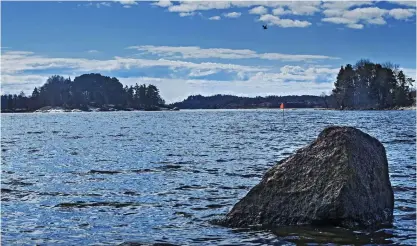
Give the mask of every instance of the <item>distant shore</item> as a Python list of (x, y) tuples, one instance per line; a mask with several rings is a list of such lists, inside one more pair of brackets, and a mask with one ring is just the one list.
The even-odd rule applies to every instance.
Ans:
[(369, 108), (356, 108), (358, 109), (352, 108), (341, 109), (331, 108), (314, 108), (314, 110), (332, 110), (349, 111), (395, 111), (412, 110), (416, 110), (416, 106), (410, 106), (406, 107), (401, 107), (385, 108), (381, 109)]
[(97, 107), (75, 108), (54, 107), (50, 106), (46, 106), (36, 110), (18, 109), (10, 111), (11, 110), (4, 110), (0, 113), (53, 113), (76, 112), (101, 112), (124, 111), (178, 111), (179, 109), (175, 107), (154, 107), (143, 109), (128, 108), (112, 107), (100, 107), (102, 108)]
[[(74, 108), (70, 109), (70, 108), (46, 106), (36, 110), (18, 109), (11, 111), (5, 110), (0, 113), (57, 113), (80, 112), (103, 112), (126, 111), (179, 111), (180, 109), (176, 107), (156, 107), (145, 109), (124, 108), (110, 107), (101, 108), (95, 107), (89, 107), (84, 109)], [(285, 108), (285, 110), (298, 110), (302, 109), (323, 110), (349, 111), (397, 111), (412, 110), (416, 110), (416, 106), (410, 106), (408, 107), (398, 107), (383, 109), (366, 108), (362, 109), (354, 109), (346, 108), (348, 109), (325, 108), (313, 107), (315, 108)], [(241, 108), (223, 108), (209, 109), (214, 110), (223, 110), (250, 109), (281, 109), (277, 107), (249, 107), (245, 108)], [(184, 108), (183, 110), (200, 110), (205, 108), (198, 109), (196, 108), (190, 109)]]

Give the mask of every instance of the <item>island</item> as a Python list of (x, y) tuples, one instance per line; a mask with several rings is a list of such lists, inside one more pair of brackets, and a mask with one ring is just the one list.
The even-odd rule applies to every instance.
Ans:
[(57, 75), (52, 76), (47, 79), (46, 83), (39, 88), (35, 87), (31, 96), (27, 96), (22, 92), (18, 95), (1, 95), (1, 112), (44, 112), (63, 111), (68, 112), (91, 111), (118, 111), (122, 110), (126, 111), (141, 110), (147, 111), (166, 110), (177, 110), (176, 108), (166, 104), (160, 95), (157, 87), (151, 84), (147, 85), (123, 86), (117, 78), (105, 76), (97, 73), (80, 75), (73, 80)]
[(355, 65), (348, 64), (340, 69), (332, 92), (332, 96), (336, 104), (335, 107), (342, 109), (397, 109), (403, 107), (407, 107), (415, 105), (416, 92), (414, 84), (415, 80), (406, 76), (399, 66), (391, 63), (380, 64), (372, 62), (368, 60), (363, 59), (358, 61)]

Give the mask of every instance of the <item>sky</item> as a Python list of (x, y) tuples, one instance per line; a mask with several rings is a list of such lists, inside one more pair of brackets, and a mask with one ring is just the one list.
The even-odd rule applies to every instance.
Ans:
[[(293, 95), (319, 95), (324, 92), (329, 94), (341, 65), (354, 64), (362, 58), (381, 63), (390, 62), (399, 65), (408, 77), (416, 78), (416, 3), (412, 1), (291, 1), (184, 1), (180, 2), (168, 1), (139, 2), (128, 1), (38, 2), (1, 1), (1, 94), (22, 92), (30, 95), (34, 88), (42, 85), (50, 75), (59, 75), (72, 78), (87, 73), (97, 73), (118, 78), (123, 85), (154, 84), (159, 88), (161, 96), (169, 103), (183, 100), (190, 95), (232, 94), (242, 96)], [(268, 29), (262, 29), (266, 23)]]

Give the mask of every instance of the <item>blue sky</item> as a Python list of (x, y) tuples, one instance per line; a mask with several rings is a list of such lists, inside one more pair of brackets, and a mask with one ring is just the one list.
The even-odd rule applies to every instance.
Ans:
[[(415, 78), (416, 64), (416, 2), (406, 1), (377, 2), (367, 1), (329, 2), (311, 1), (306, 2), (240, 1), (229, 2), (221, 1), (210, 2), (198, 1), (172, 2), (168, 1), (142, 2), (129, 1), (93, 2), (63, 2), (1, 2), (2, 93), (16, 93), (23, 91), (29, 95), (34, 87), (42, 85), (48, 76), (56, 74), (74, 77), (84, 73), (97, 72), (118, 78), (123, 84), (152, 83), (160, 88), (162, 96), (169, 102), (181, 100), (192, 94), (210, 95), (220, 93), (246, 96), (311, 94), (316, 95), (330, 92), (340, 66), (365, 58), (377, 62), (391, 62), (399, 65), (411, 77)], [(263, 31), (262, 24), (267, 24), (269, 28)]]

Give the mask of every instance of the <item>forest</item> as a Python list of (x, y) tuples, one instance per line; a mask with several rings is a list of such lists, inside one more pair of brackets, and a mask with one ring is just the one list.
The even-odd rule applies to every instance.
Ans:
[(75, 78), (74, 80), (57, 75), (52, 76), (47, 79), (46, 83), (39, 88), (35, 87), (31, 95), (27, 97), (23, 92), (18, 95), (1, 95), (1, 112), (21, 112), (34, 111), (46, 106), (59, 107), (66, 109), (78, 109), (88, 111), (90, 107), (100, 108), (103, 112), (107, 109), (112, 108), (119, 110), (129, 109), (144, 110), (157, 110), (161, 107), (166, 106), (164, 101), (159, 94), (158, 88), (153, 85), (147, 85), (123, 86), (117, 78), (91, 73), (93, 74), (84, 74)]
[(336, 107), (342, 109), (386, 109), (415, 105), (415, 98), (416, 92), (413, 83), (416, 81), (405, 75), (403, 71), (398, 68), (400, 66), (389, 63), (383, 64), (374, 63), (368, 60), (359, 60), (353, 67), (350, 63), (341, 67), (336, 80), (331, 94), (334, 98), (336, 103)]
[(307, 95), (295, 96), (288, 96), (246, 97), (242, 97), (230, 95), (225, 95), (217, 94), (219, 95), (208, 96), (196, 95), (190, 96), (182, 102), (174, 103), (173, 106), (183, 109), (237, 109), (260, 108), (279, 108), (282, 102), (288, 108), (326, 108), (326, 102), (330, 103), (331, 99), (330, 96), (323, 97)]

